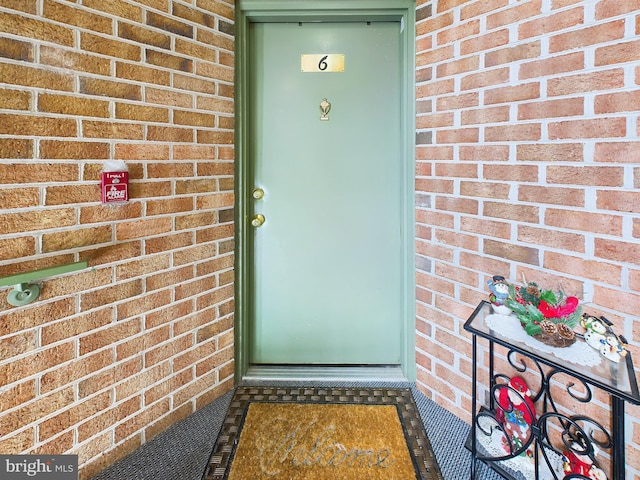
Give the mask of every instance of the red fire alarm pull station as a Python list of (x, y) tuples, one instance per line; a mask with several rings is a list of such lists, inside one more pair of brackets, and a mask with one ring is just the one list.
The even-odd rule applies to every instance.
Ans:
[(102, 172), (101, 177), (101, 181), (102, 203), (111, 203), (124, 202), (128, 201), (128, 177), (129, 175), (127, 171), (109, 171), (107, 172)]

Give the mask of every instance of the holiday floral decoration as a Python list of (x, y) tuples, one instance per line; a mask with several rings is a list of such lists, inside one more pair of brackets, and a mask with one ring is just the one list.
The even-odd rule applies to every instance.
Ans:
[(504, 301), (505, 305), (509, 307), (519, 320), (527, 334), (549, 345), (561, 347), (572, 345), (575, 341), (574, 328), (579, 325), (582, 317), (581, 310), (578, 299), (573, 296), (568, 296), (561, 290), (548, 290), (540, 288), (536, 282), (528, 282), (521, 286), (510, 284), (509, 289), (509, 298)]

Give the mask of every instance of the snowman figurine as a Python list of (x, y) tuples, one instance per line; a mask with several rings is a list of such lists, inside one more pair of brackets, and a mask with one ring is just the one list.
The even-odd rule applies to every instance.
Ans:
[(580, 322), (586, 331), (584, 335), (586, 343), (595, 349), (600, 350), (604, 341), (606, 332), (606, 327), (600, 319), (592, 316), (584, 315)]
[(585, 342), (593, 348), (597, 350), (606, 358), (616, 363), (618, 363), (627, 353), (624, 347), (623, 342), (611, 329), (607, 327), (601, 319), (585, 314), (581, 320), (581, 324), (586, 330), (584, 336)]
[(611, 334), (607, 334), (603, 340), (601, 340), (600, 353), (606, 358), (616, 363), (620, 361), (622, 357), (626, 355), (626, 351), (619, 340), (616, 335)]
[(489, 298), (493, 311), (498, 314), (509, 315), (511, 311), (504, 303), (505, 300), (509, 298), (509, 285), (503, 276), (496, 275), (487, 281), (488, 286), (491, 293)]

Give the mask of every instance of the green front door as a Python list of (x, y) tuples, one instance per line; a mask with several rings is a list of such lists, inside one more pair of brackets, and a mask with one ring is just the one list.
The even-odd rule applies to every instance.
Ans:
[[(265, 216), (263, 225), (251, 227), (250, 281), (249, 362), (253, 364), (400, 364), (402, 351), (403, 302), (402, 161), (400, 59), (401, 55), (400, 22), (301, 23), (254, 23), (249, 28), (249, 138), (251, 171), (248, 190), (253, 214)], [(264, 190), (262, 198), (254, 199), (250, 194), (255, 187)], [(321, 104), (325, 98), (331, 109), (323, 113)], [(303, 67), (302, 55), (309, 60)], [(344, 69), (337, 67), (343, 58)]]

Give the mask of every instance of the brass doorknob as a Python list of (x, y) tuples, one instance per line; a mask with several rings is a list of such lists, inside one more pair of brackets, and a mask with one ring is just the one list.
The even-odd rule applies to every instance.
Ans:
[(251, 225), (255, 227), (259, 227), (265, 222), (265, 218), (264, 215), (260, 214), (257, 214), (252, 218)]

